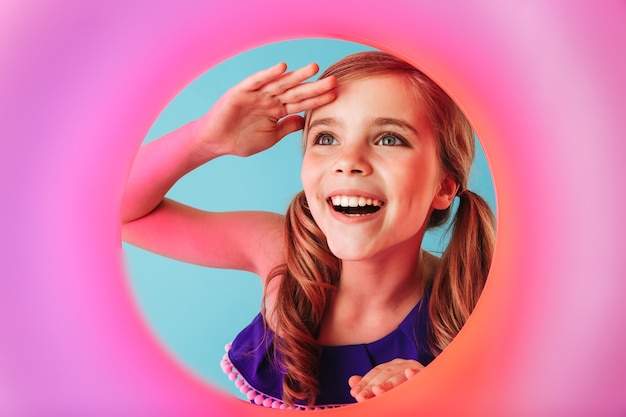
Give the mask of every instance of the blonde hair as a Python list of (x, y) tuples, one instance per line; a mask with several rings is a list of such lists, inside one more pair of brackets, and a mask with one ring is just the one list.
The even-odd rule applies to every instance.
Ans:
[[(349, 56), (330, 66), (319, 78), (335, 76), (339, 85), (368, 77), (390, 74), (404, 74), (417, 98), (423, 105), (437, 138), (439, 159), (444, 171), (453, 177), (459, 187), (459, 204), (453, 221), (450, 242), (443, 253), (432, 283), (429, 312), (429, 348), (435, 356), (446, 347), (461, 329), (475, 306), (484, 285), (491, 262), (495, 238), (495, 221), (491, 209), (481, 197), (467, 189), (467, 182), (475, 151), (474, 135), (470, 124), (452, 99), (436, 84), (420, 71), (404, 61), (384, 52), (364, 52)], [(318, 391), (317, 373), (321, 347), (317, 341), (321, 321), (328, 301), (336, 289), (342, 263), (329, 250), (325, 237), (311, 216), (305, 196), (302, 191), (292, 201), (286, 214), (285, 225), (286, 263), (274, 269), (268, 279), (281, 277), (273, 320), (275, 324), (277, 353), (285, 372), (283, 384), (283, 401), (292, 405), (297, 399), (313, 405)], [(429, 228), (441, 226), (447, 222), (452, 211), (450, 206), (447, 210), (433, 211), (428, 224)]]

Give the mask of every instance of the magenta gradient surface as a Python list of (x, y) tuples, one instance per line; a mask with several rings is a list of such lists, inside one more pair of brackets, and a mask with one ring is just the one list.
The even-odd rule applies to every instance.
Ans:
[(319, 0), (315, 3), (267, 1), (140, 1), (82, 2), (71, 0), (11, 0), (0, 5), (0, 237), (2, 241), (0, 269), (0, 415), (25, 416), (54, 415), (268, 415), (274, 412), (230, 398), (194, 378), (161, 348), (140, 316), (129, 289), (121, 254), (119, 211), (121, 192), (135, 152), (157, 115), (182, 88), (210, 67), (239, 52), (270, 42), (307, 37), (329, 37), (357, 41), (401, 55), (431, 74), (457, 99), (473, 122), (492, 167), (498, 202), (498, 243), (491, 275), (476, 312), (452, 345), (419, 376), (382, 397), (358, 406), (327, 412), (336, 415), (424, 415), (435, 416), (624, 415), (626, 411), (626, 283), (625, 276), (624, 163), (625, 77), (626, 5), (623, 1), (585, 2), (531, 2), (451, 1), (429, 2), (393, 0), (359, 3)]

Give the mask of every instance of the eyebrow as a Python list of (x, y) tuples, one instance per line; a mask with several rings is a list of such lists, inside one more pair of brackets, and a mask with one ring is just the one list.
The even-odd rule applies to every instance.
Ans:
[(419, 132), (409, 123), (400, 119), (390, 118), (377, 118), (373, 120), (373, 124), (381, 127), (384, 126), (394, 126), (404, 130), (412, 132), (414, 135), (419, 136)]
[(322, 118), (320, 119), (314, 120), (310, 122), (309, 126), (306, 128), (309, 130), (317, 126), (328, 126), (332, 127), (338, 125), (338, 123), (336, 119), (332, 118)]
[[(409, 123), (400, 119), (391, 118), (385, 117), (379, 118), (373, 118), (370, 123), (375, 126), (381, 127), (388, 126), (392, 126), (411, 132), (417, 136), (419, 136), (419, 132)], [(337, 126), (340, 124), (335, 118), (330, 117), (313, 120), (310, 124), (307, 129), (308, 130), (318, 126), (327, 126), (332, 127)]]

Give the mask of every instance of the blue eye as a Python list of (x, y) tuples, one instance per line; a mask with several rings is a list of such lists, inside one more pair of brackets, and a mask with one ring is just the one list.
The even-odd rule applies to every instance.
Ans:
[(327, 133), (323, 133), (316, 136), (314, 143), (320, 145), (332, 145), (337, 143), (337, 140), (331, 135)]
[(381, 135), (377, 141), (376, 142), (377, 145), (386, 146), (406, 146), (406, 142), (395, 134), (386, 133), (382, 135)]

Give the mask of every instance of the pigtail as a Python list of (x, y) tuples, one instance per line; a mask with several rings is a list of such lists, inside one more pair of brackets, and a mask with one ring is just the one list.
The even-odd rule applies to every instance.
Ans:
[(495, 241), (495, 218), (489, 206), (483, 198), (468, 190), (463, 190), (459, 195), (459, 204), (453, 221), (451, 239), (442, 256), (440, 264), (434, 278), (431, 297), (430, 312), (431, 324), (429, 344), (434, 354), (440, 353), (453, 339), (467, 320), (477, 302), (485, 283), (490, 268)]
[(285, 372), (283, 383), (283, 401), (292, 406), (296, 400), (303, 400), (309, 405), (313, 404), (318, 392), (319, 359), (321, 354), (321, 347), (317, 341), (321, 321), (329, 298), (335, 291), (340, 271), (340, 261), (332, 255), (327, 245), (325, 237), (311, 216), (304, 193), (300, 192), (291, 203), (285, 216), (285, 230), (286, 264), (278, 267), (270, 274), (269, 279), (280, 277), (279, 291), (272, 321), (275, 325), (276, 339), (276, 353)]

